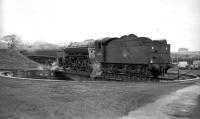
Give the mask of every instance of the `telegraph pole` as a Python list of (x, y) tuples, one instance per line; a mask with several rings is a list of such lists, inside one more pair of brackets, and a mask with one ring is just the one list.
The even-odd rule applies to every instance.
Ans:
[(179, 79), (179, 75), (180, 73), (178, 63), (179, 65), (178, 60), (179, 60), (177, 55), (177, 62), (178, 74), (178, 81)]

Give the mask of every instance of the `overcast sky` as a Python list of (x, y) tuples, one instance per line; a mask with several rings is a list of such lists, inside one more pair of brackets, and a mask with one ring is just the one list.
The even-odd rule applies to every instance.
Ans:
[(165, 38), (171, 45), (171, 50), (176, 52), (179, 47), (185, 47), (190, 49), (188, 50), (200, 50), (200, 0), (0, 0), (2, 12), (0, 12), (2, 18), (0, 26), (1, 28), (1, 35), (16, 34), (22, 36), (22, 40), (30, 42), (37, 41), (46, 41), (52, 43), (67, 43), (73, 41), (82, 41), (86, 39), (96, 39), (106, 37), (118, 37), (122, 35), (126, 35), (132, 33), (138, 36), (145, 36), (154, 39), (161, 39)]

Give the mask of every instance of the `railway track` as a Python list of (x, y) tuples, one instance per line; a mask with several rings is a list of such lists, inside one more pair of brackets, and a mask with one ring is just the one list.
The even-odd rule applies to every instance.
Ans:
[[(177, 74), (173, 73), (169, 74), (173, 77), (161, 77), (155, 78), (151, 76), (146, 76), (146, 77), (142, 75), (130, 75), (128, 76), (124, 74), (118, 74), (114, 76), (110, 72), (110, 74), (105, 76), (104, 74), (102, 77), (94, 78), (95, 79), (90, 79), (88, 76), (88, 80), (85, 81), (123, 81), (121, 82), (125, 81), (126, 82), (131, 81), (142, 82), (155, 81), (160, 82), (158, 81), (163, 82), (173, 82), (184, 81), (195, 80), (199, 79), (200, 76), (198, 75), (191, 74), (185, 73), (186, 74), (181, 74), (178, 76)], [(21, 77), (17, 77), (7, 76), (3, 74), (7, 74), (2, 71), (0, 72), (0, 76), (5, 77), (15, 78), (24, 79), (39, 80), (52, 81), (56, 81), (58, 80), (50, 79), (39, 79), (29, 78)], [(85, 78), (84, 76), (79, 76), (83, 78), (83, 77)], [(73, 81), (77, 81), (75, 78)], [(70, 77), (70, 73), (68, 76)], [(6, 72), (8, 72), (8, 71), (4, 71)], [(65, 80), (65, 78), (62, 79)], [(85, 80), (80, 80), (83, 81)], [(58, 81), (60, 81), (59, 79)]]
[(105, 80), (121, 81), (180, 81), (191, 80), (195, 80), (199, 78), (199, 76), (198, 75), (190, 74), (186, 74), (188, 73), (178, 75), (174, 73), (169, 74), (171, 75), (175, 75), (171, 77), (159, 77), (155, 78), (152, 76), (146, 76), (146, 77), (142, 75), (130, 75), (128, 76), (124, 74), (118, 74), (117, 76), (113, 77), (112, 74), (98, 78), (96, 79)]

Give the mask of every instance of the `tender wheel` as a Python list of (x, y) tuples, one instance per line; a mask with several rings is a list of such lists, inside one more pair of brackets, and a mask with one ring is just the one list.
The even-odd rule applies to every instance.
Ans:
[(151, 73), (154, 78), (157, 78), (160, 74), (161, 76), (161, 72), (159, 70), (155, 69), (151, 69)]

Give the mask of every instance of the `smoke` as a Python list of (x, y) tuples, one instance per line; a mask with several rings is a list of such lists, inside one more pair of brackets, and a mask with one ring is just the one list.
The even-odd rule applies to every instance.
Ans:
[(59, 61), (54, 61), (51, 66), (50, 69), (51, 70), (58, 70), (59, 69), (58, 62)]
[(37, 69), (40, 70), (44, 70), (44, 66), (40, 65), (40, 67), (39, 65)]
[(52, 64), (48, 65), (42, 65), (38, 66), (38, 68), (36, 69), (41, 70), (49, 70), (54, 71), (59, 69), (60, 68), (58, 64), (58, 61), (54, 61)]

